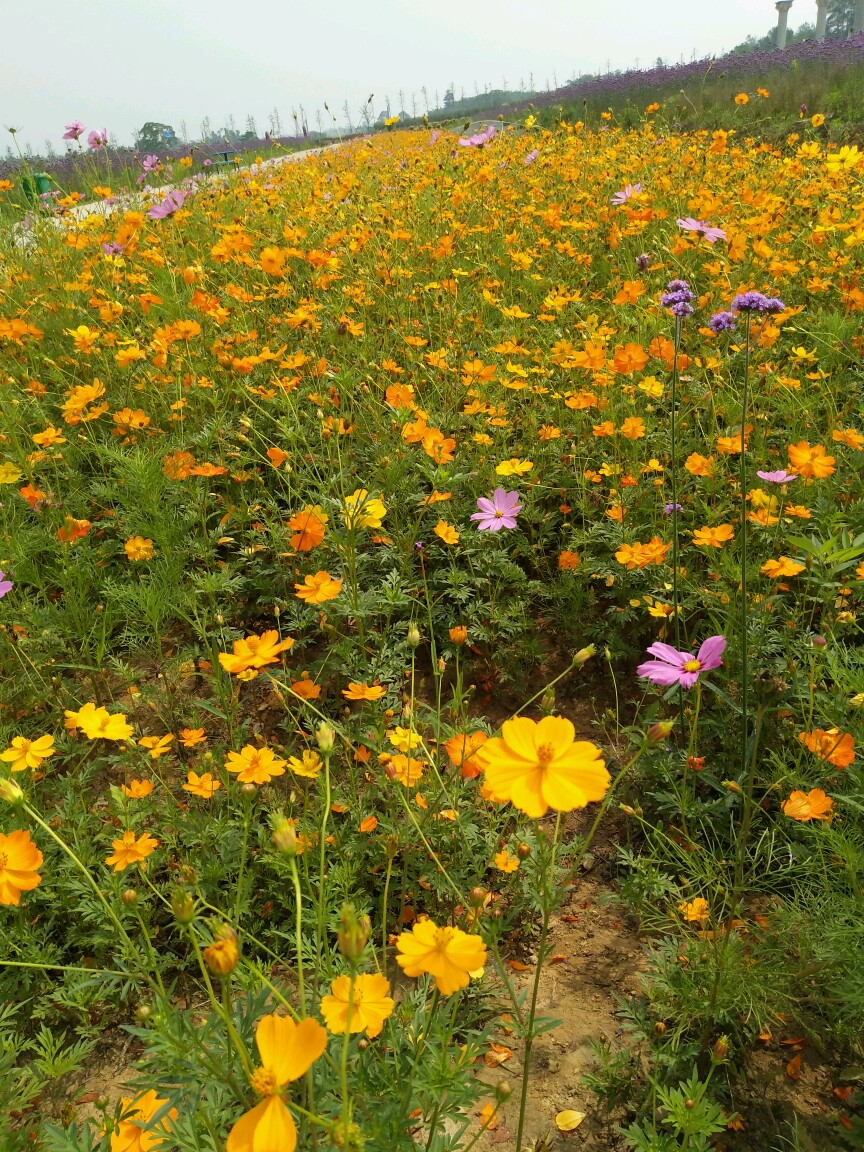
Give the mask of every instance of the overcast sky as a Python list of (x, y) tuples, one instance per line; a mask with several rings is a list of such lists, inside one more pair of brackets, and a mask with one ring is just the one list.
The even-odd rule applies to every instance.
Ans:
[[(293, 129), (292, 109), (304, 104), (311, 127), (326, 100), (344, 123), (343, 104), (347, 100), (356, 122), (360, 105), (374, 92), (376, 113), (389, 103), (398, 112), (399, 92), (415, 92), (419, 111), (425, 110), (421, 89), (425, 85), (431, 107), (452, 82), (457, 96), (490, 87), (529, 85), (531, 74), (538, 89), (583, 72), (650, 65), (659, 55), (672, 62), (726, 50), (751, 33), (761, 35), (777, 22), (773, 0), (393, 0), (136, 0), (1, 0), (0, 126), (20, 128), (20, 138), (41, 151), (47, 138), (62, 150), (63, 126), (74, 118), (109, 132), (119, 143), (129, 143), (145, 120), (163, 121), (198, 137), (204, 116), (218, 129), (232, 113), (240, 129), (251, 113), (262, 135), (276, 106), (286, 135)], [(794, 0), (789, 25), (815, 20), (816, 0)]]

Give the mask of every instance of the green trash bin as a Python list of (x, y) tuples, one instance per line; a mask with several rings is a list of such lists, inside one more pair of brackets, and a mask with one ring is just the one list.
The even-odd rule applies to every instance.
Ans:
[(33, 204), (40, 202), (40, 196), (51, 191), (51, 180), (49, 175), (45, 172), (32, 175), (25, 175), (22, 179), (21, 183), (22, 189), (27, 200)]

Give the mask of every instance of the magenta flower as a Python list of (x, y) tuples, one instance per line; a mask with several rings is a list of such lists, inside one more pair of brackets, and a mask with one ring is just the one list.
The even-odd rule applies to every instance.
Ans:
[(163, 219), (173, 214), (181, 208), (188, 194), (178, 189), (173, 189), (159, 205), (154, 205), (149, 211), (147, 216), (151, 219)]
[(793, 474), (789, 473), (784, 469), (770, 472), (766, 471), (757, 471), (757, 476), (768, 483), (782, 484), (788, 483), (799, 477), (798, 474)]
[(685, 231), (701, 233), (712, 245), (719, 239), (726, 240), (726, 234), (724, 230), (713, 226), (703, 221), (696, 220), (695, 218), (688, 217), (686, 218), (680, 218), (676, 220), (677, 225)]
[(681, 652), (669, 645), (658, 641), (647, 648), (647, 652), (659, 659), (644, 662), (637, 669), (638, 675), (664, 687), (680, 684), (682, 688), (690, 688), (696, 683), (702, 672), (721, 666), (722, 662), (721, 656), (726, 647), (727, 641), (722, 635), (716, 635), (704, 640), (695, 658), (691, 653)]
[(88, 147), (92, 150), (99, 150), (108, 144), (108, 137), (107, 128), (100, 131), (94, 130), (89, 133), (87, 139)]
[(5, 578), (5, 573), (0, 569), (0, 600), (11, 590), (13, 586), (12, 582)]
[(66, 131), (62, 137), (65, 140), (78, 140), (85, 130), (85, 125), (81, 122), (76, 120), (65, 126)]
[(458, 139), (458, 144), (462, 147), (481, 147), (495, 138), (496, 133), (496, 129), (495, 125), (490, 123), (484, 131), (473, 135), (469, 138), (462, 137)]
[(508, 492), (499, 487), (494, 492), (491, 500), (482, 497), (477, 500), (479, 511), (471, 515), (470, 519), (478, 522), (478, 530), (498, 531), (504, 528), (514, 528), (516, 524), (516, 517), (523, 507), (519, 502), (519, 495), (517, 491)]
[(528, 165), (534, 162), (537, 158), (539, 154), (539, 150), (535, 148), (525, 156), (524, 165)]

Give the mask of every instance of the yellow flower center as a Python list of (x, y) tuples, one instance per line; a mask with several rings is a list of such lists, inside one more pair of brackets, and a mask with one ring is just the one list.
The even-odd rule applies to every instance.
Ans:
[(455, 930), (451, 927), (441, 927), (436, 929), (434, 941), (436, 950), (444, 951), (454, 936)]
[(261, 1097), (271, 1096), (276, 1094), (278, 1087), (276, 1075), (272, 1069), (264, 1067), (260, 1067), (253, 1072), (252, 1081), (252, 1088)]
[(541, 767), (545, 767), (551, 762), (555, 755), (555, 747), (551, 744), (542, 744), (537, 749), (537, 755), (538, 761)]
[(502, 509), (496, 509), (495, 512), (495, 518), (502, 518), (504, 514)]
[(684, 664), (683, 669), (686, 672), (698, 672), (701, 667), (699, 660), (694, 658), (688, 661)]

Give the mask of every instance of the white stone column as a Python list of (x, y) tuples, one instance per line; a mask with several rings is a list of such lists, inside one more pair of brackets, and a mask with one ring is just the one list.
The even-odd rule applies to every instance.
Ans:
[[(776, 34), (776, 48), (781, 49), (786, 47), (788, 14), (794, 0), (777, 0), (775, 7), (778, 13), (778, 18)], [(859, 0), (859, 3), (864, 3), (864, 0)]]
[(864, 0), (857, 0), (853, 20), (853, 34), (864, 32)]
[(816, 30), (816, 38), (821, 41), (826, 38), (826, 31), (828, 8), (828, 0), (816, 0), (817, 7)]

